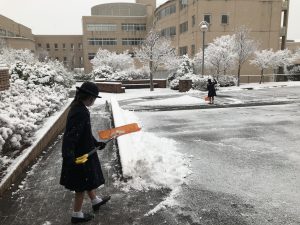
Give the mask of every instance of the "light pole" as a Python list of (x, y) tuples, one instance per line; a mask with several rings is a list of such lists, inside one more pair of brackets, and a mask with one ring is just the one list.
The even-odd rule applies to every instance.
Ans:
[(202, 75), (204, 75), (204, 54), (205, 38), (205, 33), (208, 29), (208, 25), (209, 25), (206, 21), (202, 21), (201, 23), (200, 21), (199, 28), (200, 26), (200, 30), (203, 34), (202, 43)]

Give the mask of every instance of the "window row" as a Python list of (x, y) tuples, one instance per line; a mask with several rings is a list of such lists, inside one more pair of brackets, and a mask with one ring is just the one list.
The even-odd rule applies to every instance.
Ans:
[[(75, 63), (76, 58), (74, 57), (69, 58), (69, 59), (66, 57), (61, 57), (63, 58), (57, 57), (55, 57), (56, 60), (61, 61), (65, 64)], [(83, 58), (81, 55), (79, 58), (78, 56), (78, 61), (79, 65), (83, 65)]]
[(87, 31), (116, 31), (117, 29), (117, 25), (115, 24), (87, 24)]
[[(117, 31), (117, 24), (87, 24), (87, 31), (95, 31), (108, 32)], [(122, 24), (121, 27), (122, 31), (146, 31), (146, 24)]]
[[(225, 14), (223, 14), (220, 19), (221, 19), (220, 21), (222, 25), (226, 25), (229, 24), (229, 16)], [(211, 14), (205, 14), (203, 18), (203, 20), (210, 24), (212, 23), (212, 18)]]
[[(188, 54), (188, 46), (181, 46), (183, 47), (179, 47), (179, 51), (178, 53), (180, 56)], [(193, 44), (190, 46), (190, 50), (191, 52), (190, 51), (191, 56), (194, 56), (196, 52), (195, 44)], [(204, 48), (208, 47), (206, 46), (208, 45), (204, 46)]]
[(1, 29), (0, 27), (0, 36), (6, 36), (11, 37), (20, 36), (15, 34), (15, 33), (8, 31), (4, 29)]
[[(117, 45), (117, 41), (118, 42), (116, 38), (90, 38), (92, 39), (88, 39), (89, 46), (90, 45), (101, 45), (99, 46), (108, 45)], [(143, 38), (123, 38), (122, 41), (122, 45), (141, 45), (144, 40)]]
[(173, 27), (169, 27), (161, 30), (161, 36), (163, 36), (168, 37), (176, 35), (176, 28), (174, 25)]
[(175, 5), (171, 5), (171, 6), (165, 8), (161, 10), (157, 13), (157, 19), (159, 20), (174, 13), (176, 13), (176, 7)]
[[(63, 43), (59, 45), (58, 43), (54, 43), (50, 44), (51, 43), (46, 43), (44, 47), (41, 43), (38, 43), (37, 46), (39, 48), (44, 48), (49, 51), (50, 51), (51, 48), (54, 48), (55, 51), (58, 51), (61, 47), (63, 51), (67, 49), (67, 44)], [(75, 49), (75, 44), (71, 43), (72, 44), (68, 45), (69, 49), (71, 49), (73, 52)], [(79, 43), (77, 44), (78, 50), (82, 50), (82, 43)]]

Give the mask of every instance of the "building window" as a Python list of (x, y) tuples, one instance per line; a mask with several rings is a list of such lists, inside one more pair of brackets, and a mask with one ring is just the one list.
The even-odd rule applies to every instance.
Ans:
[(143, 43), (144, 39), (142, 38), (123, 38), (122, 41), (122, 45), (141, 45)]
[(46, 45), (47, 51), (50, 51), (50, 44), (48, 42)]
[(187, 46), (183, 46), (185, 47), (179, 47), (179, 55), (181, 56), (187, 54), (188, 50)]
[(83, 57), (79, 57), (79, 61), (80, 65), (83, 65)]
[(6, 36), (6, 30), (2, 29), (0, 29), (0, 36)]
[(180, 10), (181, 10), (187, 7), (188, 5), (188, 0), (178, 0), (180, 1), (179, 5), (180, 3)]
[(204, 21), (206, 21), (209, 25), (211, 22), (211, 15), (207, 14), (205, 15), (204, 16)]
[(66, 64), (67, 64), (67, 57), (64, 57), (63, 59), (63, 63)]
[(157, 13), (157, 17), (158, 19), (159, 20), (174, 13), (176, 13), (176, 7), (175, 5), (171, 5), (171, 6), (165, 8), (161, 10)]
[(196, 26), (195, 25), (195, 15), (193, 15), (192, 18), (192, 27)]
[(71, 44), (70, 47), (71, 45), (71, 50), (74, 51), (74, 44), (72, 42)]
[(221, 21), (222, 25), (230, 24), (229, 23), (229, 16), (227, 15), (222, 15), (221, 17)]
[(62, 44), (63, 50), (66, 50), (66, 44), (64, 43)]
[(99, 46), (108, 45), (117, 45), (117, 39), (113, 38), (90, 38), (92, 39), (88, 39), (88, 40), (89, 45), (101, 45)]
[(161, 36), (169, 37), (172, 36), (176, 35), (176, 27), (167, 27), (169, 28), (162, 29), (161, 32)]
[(82, 50), (82, 43), (78, 43), (78, 49), (81, 50)]
[(125, 31), (146, 31), (146, 24), (122, 24), (122, 30)]
[(58, 51), (58, 44), (56, 42), (54, 45), (55, 51)]
[(91, 60), (95, 57), (96, 53), (88, 53), (88, 59)]
[(42, 44), (41, 46), (41, 43), (38, 43), (38, 47), (41, 48)]
[(87, 31), (101, 31), (105, 32), (116, 31), (117, 29), (117, 25), (115, 24), (87, 24)]
[(195, 45), (193, 45), (195, 44), (191, 45), (191, 55), (194, 56), (195, 54)]
[(188, 22), (183, 22), (185, 23), (180, 24), (180, 33), (183, 33), (188, 31)]

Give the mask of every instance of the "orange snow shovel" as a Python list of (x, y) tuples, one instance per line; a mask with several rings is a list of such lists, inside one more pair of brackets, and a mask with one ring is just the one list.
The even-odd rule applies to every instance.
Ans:
[(122, 135), (134, 132), (141, 130), (137, 123), (133, 123), (125, 125), (110, 129), (106, 130), (98, 131), (98, 135), (100, 139), (105, 140), (118, 137)]
[(207, 96), (205, 96), (204, 99), (206, 101), (210, 101), (209, 97)]
[[(99, 138), (103, 140), (108, 140), (103, 143), (107, 143), (116, 138), (122, 135), (134, 132), (141, 130), (137, 123), (131, 123), (133, 124), (129, 124), (122, 126), (106, 130), (98, 131)], [(89, 159), (87, 158), (98, 150), (98, 148), (94, 148), (93, 150), (88, 153), (76, 158), (75, 163), (78, 164), (83, 164)]]

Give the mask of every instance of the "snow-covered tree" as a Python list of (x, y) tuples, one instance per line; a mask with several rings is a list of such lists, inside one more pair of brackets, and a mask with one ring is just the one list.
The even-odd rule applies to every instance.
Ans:
[(168, 76), (168, 80), (170, 84), (170, 88), (176, 90), (178, 90), (179, 86), (179, 80), (183, 77), (189, 76), (194, 74), (193, 64), (193, 60), (192, 60), (187, 56), (189, 55), (184, 55), (179, 58), (181, 58), (181, 62), (177, 70), (173, 73)]
[(171, 45), (171, 40), (164, 37), (161, 37), (159, 32), (158, 32), (153, 29), (151, 29), (141, 47), (135, 49), (135, 54), (137, 59), (146, 66), (148, 66), (150, 73), (150, 91), (154, 91), (153, 78), (153, 74), (160, 66), (170, 68), (170, 66), (174, 65), (173, 63), (176, 58), (176, 55), (175, 50)]
[[(236, 54), (233, 50), (234, 42), (233, 36), (227, 35), (216, 38), (211, 44), (210, 42), (209, 46), (205, 49), (205, 61), (206, 67), (210, 69), (211, 70), (213, 75), (217, 75), (216, 76), (218, 80), (220, 74), (226, 75), (227, 71), (228, 71), (234, 67), (235, 61), (237, 56)], [(196, 58), (202, 58), (202, 52), (201, 54), (197, 53)]]
[(238, 28), (235, 33), (234, 36), (234, 51), (237, 55), (238, 69), (237, 87), (238, 86), (240, 85), (240, 75), (242, 66), (251, 56), (256, 49), (257, 47), (257, 43), (250, 39), (249, 35), (250, 31), (250, 30), (243, 26), (239, 28)]
[(11, 65), (19, 61), (21, 62), (28, 63), (32, 63), (37, 61), (36, 57), (35, 56), (31, 51), (27, 49), (23, 50), (19, 49), (3, 48), (0, 53), (0, 62), (5, 63), (3, 64)]
[(260, 69), (260, 75), (261, 75), (259, 83), (261, 84), (262, 80), (263, 82), (264, 70), (274, 67), (273, 66), (273, 59), (275, 54), (272, 49), (268, 50), (256, 51), (254, 53), (254, 59), (249, 61), (251, 62), (250, 63), (256, 66)]
[(282, 50), (279, 50), (275, 52), (273, 57), (272, 60), (273, 60), (272, 67), (274, 69), (278, 69), (278, 67), (285, 67), (291, 65), (294, 59), (293, 60), (293, 56), (290, 50), (286, 49)]
[(94, 70), (101, 69), (101, 67), (110, 67), (113, 72), (126, 70), (131, 69), (134, 67), (134, 61), (131, 55), (126, 51), (122, 53), (118, 54), (116, 52), (112, 52), (108, 50), (100, 48), (97, 53), (95, 57), (91, 61)]

